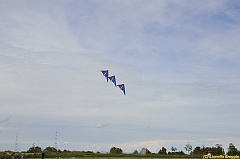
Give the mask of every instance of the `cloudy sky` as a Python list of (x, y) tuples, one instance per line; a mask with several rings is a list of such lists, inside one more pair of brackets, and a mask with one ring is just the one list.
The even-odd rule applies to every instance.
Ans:
[[(204, 0), (194, 1), (184, 0), (178, 1), (166, 0), (84, 0), (80, 1), (68, 0), (46, 0), (38, 1), (24, 0), (20, 1), (6, 0), (0, 0), (0, 129), (0, 150), (14, 150), (17, 136), (17, 151), (25, 151), (34, 144), (41, 147), (54, 146), (57, 131), (57, 147), (62, 150), (86, 150), (108, 152), (113, 146), (122, 148), (123, 152), (131, 153), (144, 147), (148, 148), (151, 152), (158, 152), (163, 145), (169, 151), (172, 146), (184, 151), (187, 142), (194, 146), (214, 146), (221, 143), (227, 152), (228, 143), (232, 143), (240, 150), (239, 132), (240, 96), (240, 2), (236, 0)], [(124, 83), (126, 88), (126, 95), (103, 77), (100, 70), (109, 69), (109, 75), (116, 75), (117, 84)]]

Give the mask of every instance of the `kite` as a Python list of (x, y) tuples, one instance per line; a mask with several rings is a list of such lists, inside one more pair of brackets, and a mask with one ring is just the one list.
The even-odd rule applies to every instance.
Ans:
[(121, 85), (117, 85), (123, 92), (125, 96), (125, 88), (124, 84), (119, 84)]
[(110, 81), (112, 81), (114, 84), (116, 88), (116, 80), (115, 76), (116, 75), (112, 76), (109, 77)]
[(112, 82), (114, 82), (112, 83), (116, 86), (114, 87), (118, 86), (123, 92), (125, 96), (125, 88), (124, 84), (121, 84), (117, 85), (116, 83), (116, 79), (115, 75), (108, 77), (108, 70), (101, 70), (102, 73), (105, 77), (108, 83), (108, 79)]
[(101, 70), (102, 73), (105, 77), (108, 83), (108, 70)]

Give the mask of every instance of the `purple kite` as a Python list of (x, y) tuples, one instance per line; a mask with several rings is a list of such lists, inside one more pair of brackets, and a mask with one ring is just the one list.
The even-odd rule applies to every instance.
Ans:
[(101, 70), (102, 73), (105, 77), (108, 83), (108, 70)]
[(125, 88), (124, 84), (119, 84), (121, 85), (117, 85), (123, 92), (125, 96)]
[(116, 75), (112, 76), (109, 77), (110, 81), (112, 81), (114, 84), (116, 88), (116, 80), (115, 76)]

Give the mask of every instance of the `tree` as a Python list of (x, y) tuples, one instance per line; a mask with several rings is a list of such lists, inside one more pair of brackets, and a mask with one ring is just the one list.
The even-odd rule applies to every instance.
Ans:
[(148, 149), (146, 149), (146, 154), (151, 154), (152, 152)]
[(146, 148), (142, 148), (140, 152), (140, 156), (146, 155)]
[(225, 154), (224, 149), (223, 149), (221, 144), (216, 144), (215, 149), (215, 153), (214, 151), (215, 154), (213, 155), (224, 155)]
[(206, 154), (210, 152), (212, 155), (217, 155), (215, 156), (223, 155), (225, 154), (224, 149), (223, 149), (221, 144), (216, 144), (215, 147), (208, 147), (202, 146), (202, 148), (199, 146), (195, 147), (195, 149), (193, 151), (193, 155), (198, 156)]
[(41, 153), (42, 151), (41, 147), (37, 146), (33, 145), (35, 146), (30, 147), (28, 151), (26, 152), (31, 153)]
[(138, 154), (138, 151), (136, 150), (134, 150), (133, 154)]
[(206, 150), (206, 146), (203, 144), (202, 145), (202, 152), (203, 154), (207, 154)]
[(166, 155), (168, 153), (166, 151), (168, 150), (164, 147), (161, 147), (163, 148), (159, 150), (158, 154), (161, 154)]
[(172, 146), (171, 147), (171, 151), (173, 152), (177, 151), (177, 148)]
[(231, 143), (230, 142), (228, 149), (227, 155), (231, 155), (232, 156), (237, 155), (237, 148)]
[(150, 152), (147, 148), (142, 148), (140, 152), (140, 155), (143, 156), (144, 155), (151, 154), (151, 150)]
[(203, 154), (202, 150), (200, 146), (199, 146), (195, 147), (195, 149), (193, 151), (193, 155), (199, 156)]
[(122, 149), (120, 148), (112, 147), (110, 150), (110, 154), (122, 154)]
[(192, 151), (192, 145), (189, 143), (187, 143), (185, 147), (184, 147), (188, 154), (190, 154), (188, 153)]
[(57, 149), (53, 147), (47, 146), (49, 147), (46, 147), (43, 151), (46, 153), (53, 153), (57, 152)]

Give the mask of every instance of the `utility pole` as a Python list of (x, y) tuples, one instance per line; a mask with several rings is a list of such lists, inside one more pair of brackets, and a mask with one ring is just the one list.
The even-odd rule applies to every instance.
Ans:
[(14, 152), (17, 152), (18, 150), (18, 132), (16, 135), (15, 147)]
[(57, 146), (57, 133), (56, 131), (55, 138), (55, 145), (56, 151), (58, 147)]

